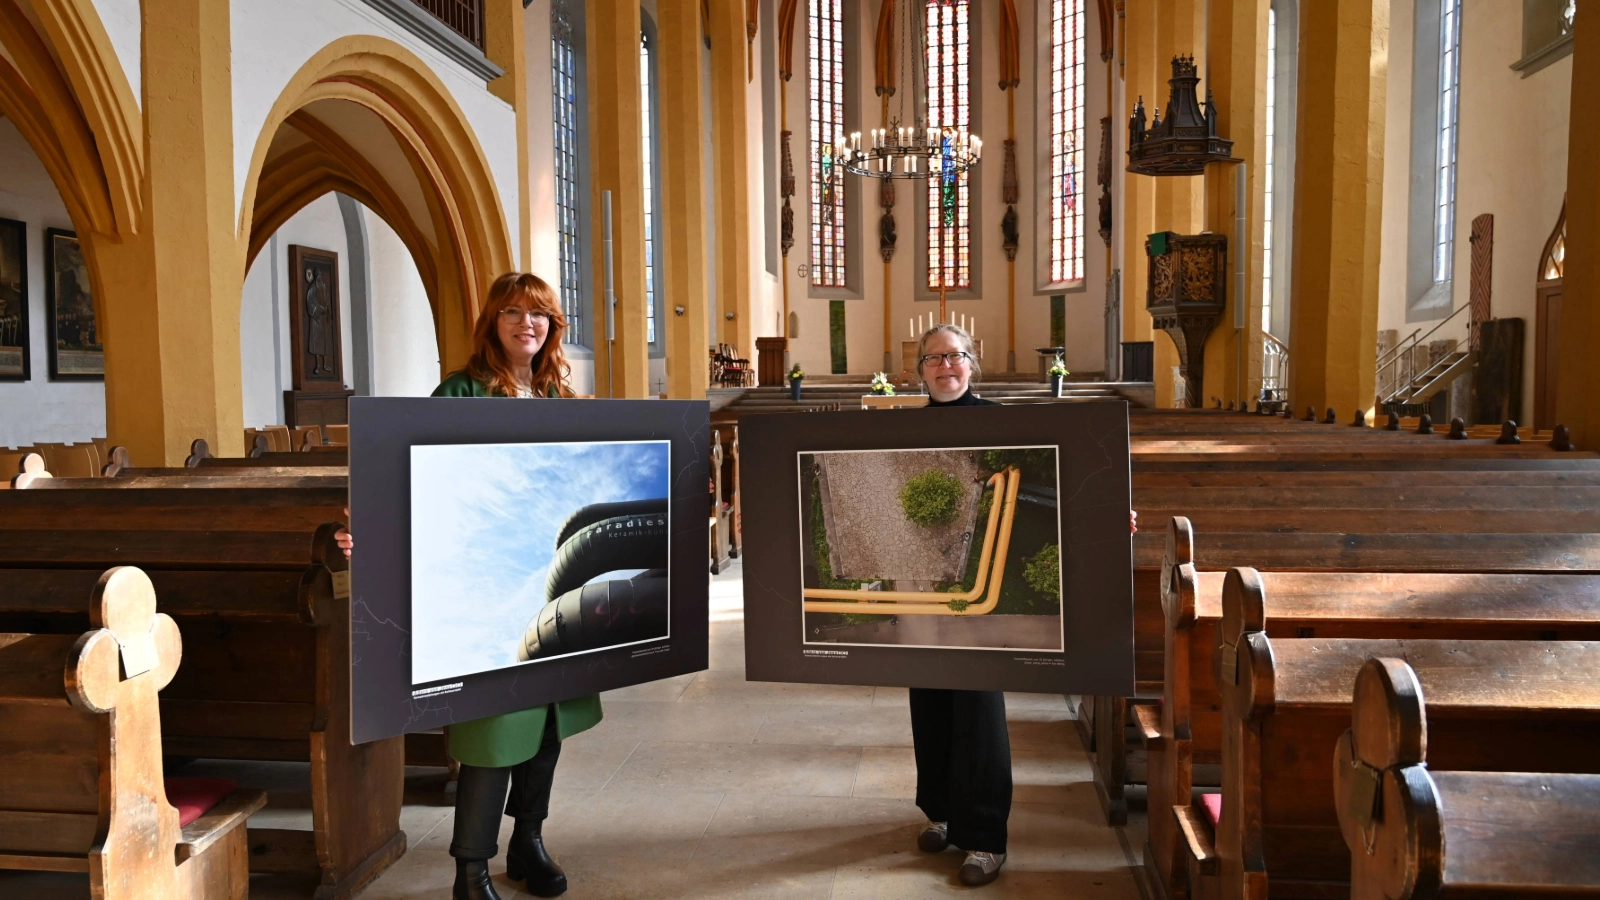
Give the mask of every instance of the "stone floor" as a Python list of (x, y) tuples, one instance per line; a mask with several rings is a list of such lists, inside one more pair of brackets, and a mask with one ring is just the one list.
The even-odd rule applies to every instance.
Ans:
[[(548, 846), (569, 874), (571, 898), (797, 898), (928, 898), (967, 892), (955, 878), (962, 854), (921, 855), (913, 844), (924, 819), (913, 804), (914, 772), (906, 694), (904, 689), (745, 682), (740, 568), (737, 564), (713, 580), (710, 670), (606, 694), (604, 722), (565, 744), (546, 830)], [(1090, 769), (1062, 697), (1012, 693), (1007, 699), (1016, 783), (1007, 862), (999, 879), (978, 897), (1140, 900), (1143, 890), (1135, 863), (1144, 840), (1142, 816), (1126, 829), (1106, 827), (1095, 798)], [(452, 879), (450, 799), (439, 788), (441, 770), (410, 769), (402, 823), (410, 845), (406, 855), (360, 895), (363, 900), (446, 900)], [(258, 826), (310, 828), (304, 765), (251, 766), (250, 780), (264, 787), (289, 788), (283, 802), (257, 815)], [(0, 875), (0, 897), (20, 899), (86, 895), (58, 876)], [(310, 897), (312, 885), (256, 875), (250, 895), (258, 900)], [(531, 896), (503, 877), (503, 860), (491, 866), (505, 900)], [(224, 764), (201, 761), (183, 774), (201, 774)]]

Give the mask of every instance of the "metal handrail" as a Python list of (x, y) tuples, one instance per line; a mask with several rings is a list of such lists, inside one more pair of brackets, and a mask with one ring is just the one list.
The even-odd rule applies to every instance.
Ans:
[(1277, 346), (1280, 350), (1281, 355), (1287, 356), (1289, 348), (1287, 344), (1281, 340), (1270, 334), (1270, 332), (1262, 331), (1263, 338), (1268, 341)]
[[(1414, 359), (1416, 350), (1443, 327), (1452, 321), (1463, 312), (1470, 309), (1471, 304), (1463, 304), (1419, 337), (1420, 327), (1416, 329), (1379, 358), (1376, 368), (1376, 383), (1381, 386), (1384, 384), (1383, 373), (1404, 358)], [(1393, 397), (1400, 388), (1398, 384), (1391, 386), (1391, 390), (1385, 393), (1385, 400)]]

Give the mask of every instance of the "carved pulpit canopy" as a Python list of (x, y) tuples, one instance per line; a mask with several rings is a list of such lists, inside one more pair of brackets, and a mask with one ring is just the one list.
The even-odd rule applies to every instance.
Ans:
[(1217, 130), (1217, 110), (1209, 88), (1203, 108), (1198, 99), (1197, 85), (1200, 80), (1192, 57), (1177, 56), (1172, 59), (1172, 77), (1168, 82), (1171, 88), (1165, 120), (1157, 106), (1153, 120), (1147, 124), (1143, 98), (1139, 98), (1129, 122), (1128, 172), (1156, 176), (1185, 176), (1202, 174), (1206, 163), (1231, 160), (1232, 141), (1219, 137)]
[(1154, 327), (1165, 331), (1176, 344), (1185, 381), (1188, 407), (1197, 408), (1203, 404), (1204, 349), (1207, 338), (1222, 314), (1226, 299), (1227, 257), (1228, 238), (1216, 234), (1184, 235), (1163, 231), (1147, 237), (1146, 248), (1149, 257), (1147, 305)]

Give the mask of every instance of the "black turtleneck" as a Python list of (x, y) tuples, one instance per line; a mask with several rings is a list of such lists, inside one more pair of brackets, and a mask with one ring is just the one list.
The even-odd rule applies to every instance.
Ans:
[(943, 402), (935, 400), (931, 396), (927, 407), (947, 407), (993, 405), (1002, 405), (994, 401), (984, 399), (973, 394), (970, 387), (959, 397), (953, 400)]

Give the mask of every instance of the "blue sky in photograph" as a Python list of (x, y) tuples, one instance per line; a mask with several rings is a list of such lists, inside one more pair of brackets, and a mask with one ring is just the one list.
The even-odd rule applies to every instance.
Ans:
[(670, 473), (667, 441), (645, 442), (411, 446), (412, 676), (416, 685), (518, 664), (517, 648), (527, 626), (543, 605), (546, 575), (560, 527), (573, 512), (592, 503), (668, 497)]

